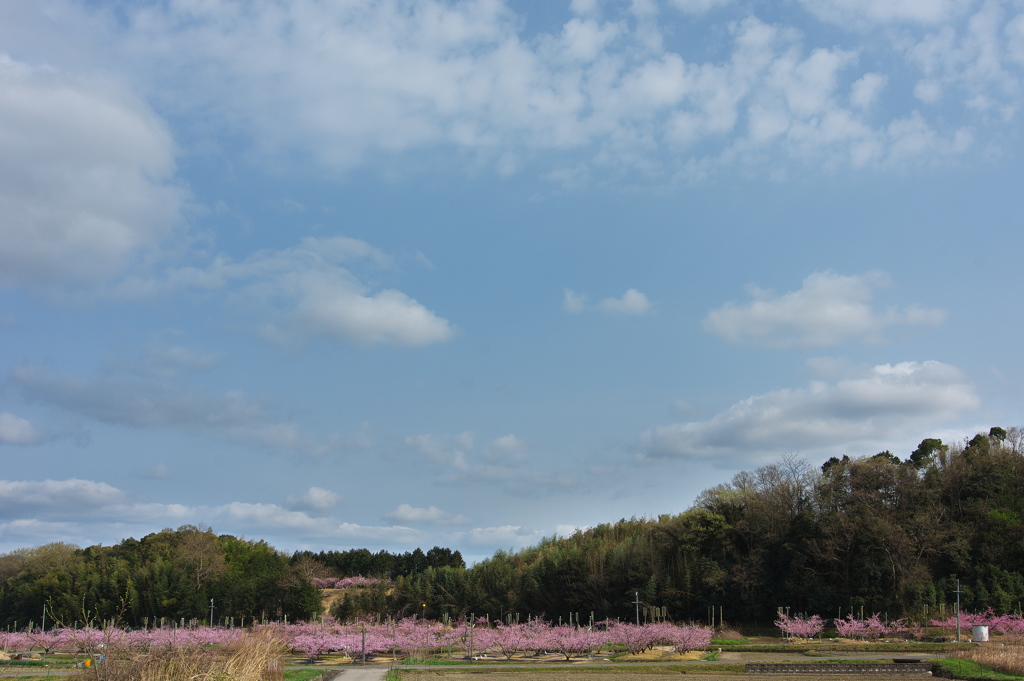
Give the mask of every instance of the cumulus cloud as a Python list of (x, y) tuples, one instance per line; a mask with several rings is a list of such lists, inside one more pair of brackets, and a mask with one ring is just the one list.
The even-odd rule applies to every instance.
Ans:
[(0, 216), (0, 285), (50, 285), (96, 283), (123, 273), (140, 259), (155, 256), (177, 225), (185, 194), (175, 183), (175, 145), (163, 122), (140, 99), (102, 82), (86, 81), (49, 68), (36, 68), (0, 54)]
[(444, 511), (432, 505), (425, 508), (414, 507), (403, 503), (385, 517), (386, 519), (400, 523), (440, 525), (467, 525), (472, 522), (467, 516)]
[(588, 310), (596, 310), (611, 314), (640, 316), (648, 313), (652, 309), (652, 305), (646, 295), (634, 289), (629, 289), (619, 298), (610, 297), (602, 300), (594, 306), (588, 303), (589, 298), (584, 294), (577, 293), (569, 289), (565, 289), (563, 295), (563, 310), (569, 314), (578, 314)]
[(780, 348), (799, 347), (825, 347), (847, 342), (877, 343), (883, 339), (883, 332), (891, 327), (936, 326), (944, 322), (947, 313), (943, 310), (912, 306), (900, 309), (893, 307), (880, 311), (873, 308), (870, 303), (876, 290), (888, 285), (888, 276), (878, 272), (852, 276), (845, 276), (826, 271), (808, 276), (799, 290), (780, 295), (751, 285), (750, 292), (755, 300), (745, 304), (731, 302), (709, 313), (703, 321), (703, 329), (733, 343), (757, 345)]
[(1011, 121), (1022, 106), (1021, 96), (1024, 87), (1019, 60), (1012, 57), (1019, 48), (1019, 27), (1024, 20), (1024, 14), (1019, 13), (1014, 17), (1008, 16), (1008, 8), (998, 2), (985, 2), (961, 23), (937, 27), (904, 48), (912, 65), (920, 69), (922, 77), (914, 87), (914, 96), (927, 104), (935, 104), (949, 91), (956, 93), (967, 109), (980, 115), (979, 121), (988, 124)]
[(32, 424), (28, 420), (7, 412), (0, 412), (0, 444), (17, 445), (27, 445), (38, 444), (42, 439)]
[(270, 318), (259, 326), (260, 333), (268, 339), (284, 343), (296, 343), (311, 337), (321, 337), (348, 341), (363, 347), (381, 344), (408, 347), (417, 347), (448, 340), (455, 335), (455, 327), (403, 292), (391, 289), (372, 291), (346, 266), (361, 260), (383, 267), (391, 263), (389, 256), (362, 241), (342, 236), (324, 238), (306, 237), (292, 248), (258, 252), (241, 261), (220, 255), (204, 267), (186, 267), (169, 270), (162, 278), (127, 278), (105, 292), (107, 296), (130, 299), (148, 297), (176, 291), (224, 291), (228, 300)]
[(901, 437), (910, 430), (934, 427), (979, 407), (979, 400), (969, 379), (956, 367), (935, 361), (911, 362), (884, 364), (860, 372), (848, 372), (846, 377), (833, 381), (816, 380), (803, 388), (779, 390), (747, 398), (708, 420), (673, 424), (649, 429), (641, 437), (644, 456), (657, 457), (754, 459), (799, 451), (861, 448), (869, 449)]
[(294, 508), (305, 509), (317, 512), (327, 512), (334, 508), (341, 499), (341, 495), (321, 487), (312, 486), (300, 497), (288, 497), (288, 505)]

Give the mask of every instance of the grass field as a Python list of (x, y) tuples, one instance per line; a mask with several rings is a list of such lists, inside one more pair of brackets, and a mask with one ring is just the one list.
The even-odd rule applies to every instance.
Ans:
[(314, 681), (320, 678), (325, 673), (321, 670), (313, 669), (305, 669), (303, 670), (286, 670), (284, 673), (284, 681)]

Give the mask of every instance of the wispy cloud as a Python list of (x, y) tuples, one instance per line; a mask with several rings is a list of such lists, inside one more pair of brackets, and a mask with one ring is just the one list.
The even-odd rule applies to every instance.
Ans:
[(572, 473), (556, 473), (532, 463), (521, 441), (511, 434), (496, 439), (478, 452), (473, 438), (469, 432), (454, 436), (429, 434), (406, 437), (406, 444), (410, 449), (426, 456), (440, 467), (441, 473), (437, 479), (440, 484), (494, 484), (512, 490), (534, 494), (542, 489), (573, 486), (578, 480)]
[(231, 442), (279, 452), (291, 452), (309, 455), (321, 455), (345, 447), (340, 440), (330, 439), (325, 441), (304, 432), (297, 423), (275, 420), (268, 412), (268, 405), (239, 391), (216, 395), (176, 382), (160, 381), (142, 377), (127, 377), (99, 374), (83, 377), (57, 373), (38, 365), (21, 365), (12, 370), (11, 381), (27, 398), (48, 404), (76, 415), (104, 423), (141, 429), (170, 428), (202, 433)]

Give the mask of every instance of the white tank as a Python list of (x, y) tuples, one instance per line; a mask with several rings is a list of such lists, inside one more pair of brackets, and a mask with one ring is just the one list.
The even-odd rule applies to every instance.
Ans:
[(972, 642), (989, 642), (989, 625), (972, 625)]

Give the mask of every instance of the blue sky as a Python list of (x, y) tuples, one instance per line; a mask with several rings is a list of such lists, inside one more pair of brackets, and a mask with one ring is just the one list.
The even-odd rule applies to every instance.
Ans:
[(9, 0), (0, 9), (0, 551), (48, 542), (105, 543), (191, 522), (270, 542), (282, 550), (451, 546), (473, 559), (595, 523), (684, 511), (701, 490), (789, 454), (816, 466), (832, 455), (910, 454), (926, 436), (954, 441), (994, 425), (1019, 426), (1021, 407), (1021, 107), (1024, 102), (1024, 4), (1019, 1), (887, 0), (631, 0), (393, 0), (374, 2), (187, 0), (148, 2)]

